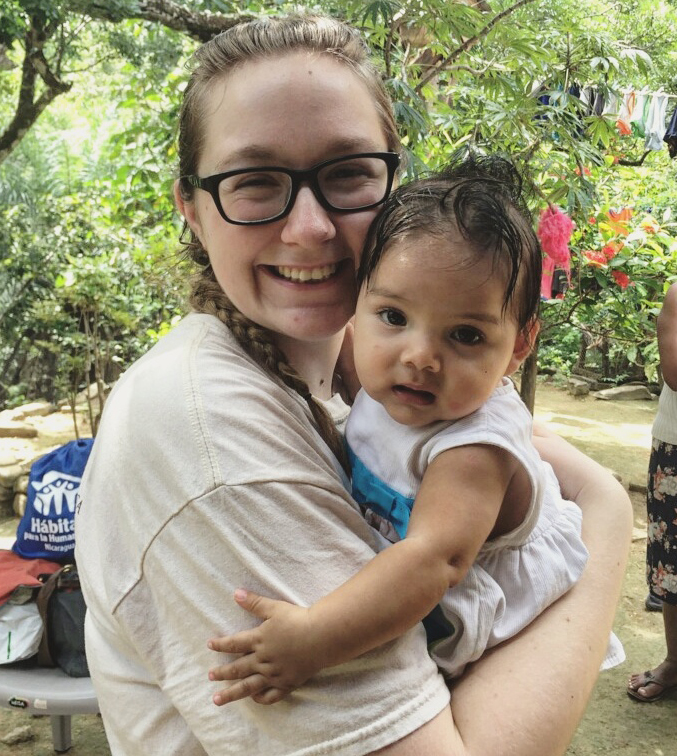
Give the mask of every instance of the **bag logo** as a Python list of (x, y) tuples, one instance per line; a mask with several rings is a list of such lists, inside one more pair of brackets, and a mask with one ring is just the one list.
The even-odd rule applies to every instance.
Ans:
[(50, 514), (52, 507), (57, 515), (62, 515), (64, 500), (69, 513), (74, 513), (78, 500), (78, 491), (81, 478), (53, 470), (46, 473), (41, 481), (33, 481), (32, 485), (36, 490), (34, 506), (39, 513), (46, 516)]

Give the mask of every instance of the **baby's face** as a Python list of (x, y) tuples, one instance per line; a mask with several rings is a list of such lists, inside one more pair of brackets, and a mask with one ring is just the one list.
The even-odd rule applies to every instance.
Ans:
[(438, 421), (456, 420), (473, 412), (484, 403), (505, 376), (514, 372), (528, 352), (528, 344), (509, 307), (503, 312), (505, 281), (499, 273), (492, 274), (490, 261), (478, 261), (464, 250), (464, 242), (428, 236), (400, 240), (387, 250), (368, 284), (362, 287), (358, 300), (355, 322), (355, 364), (362, 386), (372, 398), (381, 403), (396, 422), (419, 427)]

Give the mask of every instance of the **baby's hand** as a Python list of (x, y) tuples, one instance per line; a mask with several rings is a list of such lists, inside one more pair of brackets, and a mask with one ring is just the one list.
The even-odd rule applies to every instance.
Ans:
[(214, 694), (213, 699), (216, 706), (249, 697), (258, 703), (271, 704), (281, 700), (315, 674), (321, 667), (314, 648), (309, 618), (309, 610), (289, 603), (262, 597), (254, 593), (238, 590), (235, 594), (235, 599), (240, 606), (265, 621), (256, 628), (209, 641), (208, 645), (212, 650), (241, 655), (237, 660), (214, 668), (209, 672), (209, 680), (237, 680), (233, 685)]

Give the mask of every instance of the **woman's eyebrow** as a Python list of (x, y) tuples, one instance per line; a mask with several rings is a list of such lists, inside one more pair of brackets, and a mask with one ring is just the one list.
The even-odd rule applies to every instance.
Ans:
[(216, 172), (224, 171), (236, 164), (242, 167), (246, 167), (248, 162), (273, 165), (278, 159), (273, 151), (268, 148), (251, 145), (237, 150), (231, 153), (217, 162), (215, 168)]
[[(289, 163), (281, 157), (280, 153), (262, 145), (247, 145), (232, 152), (218, 161), (215, 167), (215, 172), (225, 172), (233, 166), (248, 167), (248, 163), (263, 165), (286, 167)], [(384, 151), (383, 147), (376, 145), (372, 140), (356, 137), (343, 139), (327, 144), (324, 150), (326, 157), (317, 161), (317, 163), (344, 155)], [(304, 165), (299, 167), (303, 169), (311, 167)]]

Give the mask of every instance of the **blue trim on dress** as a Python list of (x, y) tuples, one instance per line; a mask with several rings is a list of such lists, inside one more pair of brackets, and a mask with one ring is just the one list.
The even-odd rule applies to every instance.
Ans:
[(360, 505), (368, 507), (376, 513), (390, 521), (401, 538), (405, 537), (414, 500), (397, 492), (375, 476), (354, 453), (350, 446), (346, 444), (352, 471), (352, 494), (354, 498)]

